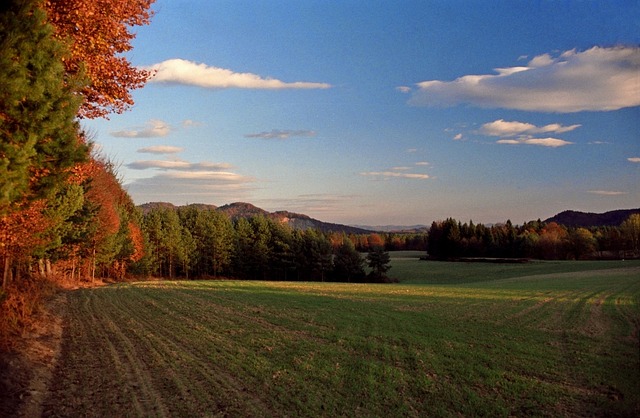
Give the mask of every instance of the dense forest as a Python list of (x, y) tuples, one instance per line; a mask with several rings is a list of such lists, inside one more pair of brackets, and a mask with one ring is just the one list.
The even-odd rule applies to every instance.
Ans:
[(4, 0), (0, 6), (0, 206), (0, 266), (2, 273), (0, 296), (0, 346), (7, 343), (7, 337), (23, 329), (51, 285), (108, 275), (115, 278), (123, 278), (130, 265), (141, 258), (144, 250), (139, 215), (129, 195), (124, 191), (110, 162), (93, 151), (91, 139), (81, 128), (80, 119), (101, 117), (125, 111), (133, 104), (131, 90), (141, 87), (151, 74), (133, 66), (120, 54), (131, 49), (132, 26), (149, 24), (153, 0), (116, 1), (112, 0)]
[(451, 218), (444, 221), (433, 222), (428, 233), (386, 233), (350, 234), (343, 232), (324, 232), (318, 229), (295, 229), (280, 221), (260, 214), (232, 219), (226, 214), (214, 209), (191, 205), (177, 208), (158, 207), (144, 211), (142, 226), (147, 250), (143, 258), (132, 266), (138, 274), (170, 278), (234, 277), (247, 279), (302, 280), (379, 281), (382, 277), (365, 277), (361, 267), (364, 261), (363, 252), (369, 257), (375, 251), (419, 250), (431, 259), (444, 260), (472, 258), (599, 259), (637, 257), (640, 232), (640, 215), (634, 214), (618, 227), (568, 228), (553, 222), (532, 221), (516, 227), (509, 221), (503, 224), (488, 226), (482, 224), (462, 223)]

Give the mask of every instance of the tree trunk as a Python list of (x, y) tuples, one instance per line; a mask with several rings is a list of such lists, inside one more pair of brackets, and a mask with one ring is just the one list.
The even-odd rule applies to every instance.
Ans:
[(6, 289), (9, 283), (10, 279), (10, 257), (9, 255), (5, 255), (4, 260), (3, 276), (3, 280), (2, 289)]

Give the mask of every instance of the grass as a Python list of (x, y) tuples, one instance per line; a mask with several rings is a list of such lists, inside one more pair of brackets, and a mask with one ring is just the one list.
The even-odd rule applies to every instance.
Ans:
[(637, 416), (640, 412), (640, 347), (638, 343), (640, 284), (640, 264), (538, 263), (507, 265), (426, 262), (414, 260), (412, 253), (394, 254), (392, 275), (407, 277), (403, 283), (387, 285), (232, 281), (200, 282), (148, 282), (80, 290), (69, 294), (70, 325), (48, 410), (51, 416), (79, 415), (176, 416), (487, 416), (582, 416), (586, 415)]

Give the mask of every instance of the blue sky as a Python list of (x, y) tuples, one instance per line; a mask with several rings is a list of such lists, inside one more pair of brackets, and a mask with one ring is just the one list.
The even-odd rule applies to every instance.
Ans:
[(487, 223), (543, 219), (567, 209), (595, 212), (640, 207), (640, 3), (636, 1), (595, 2), (585, 1), (266, 1), (158, 0), (153, 7), (156, 13), (150, 26), (138, 28), (133, 50), (127, 56), (136, 66), (153, 69), (156, 75), (144, 88), (134, 92), (135, 105), (128, 113), (84, 122), (105, 155), (120, 165), (119, 172), (135, 202), (166, 201), (177, 204), (249, 202), (268, 210), (290, 210), (326, 221), (350, 224), (425, 224), (448, 217)]

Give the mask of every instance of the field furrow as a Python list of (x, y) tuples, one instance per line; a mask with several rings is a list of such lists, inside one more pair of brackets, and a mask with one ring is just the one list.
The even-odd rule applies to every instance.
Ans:
[(637, 334), (640, 281), (635, 270), (597, 271), (519, 277), (452, 285), (373, 285), (314, 283), (223, 281), (215, 282), (146, 282), (70, 293), (62, 359), (56, 371), (53, 391), (45, 406), (46, 416), (357, 416), (544, 415), (561, 416), (606, 415), (632, 416), (640, 412), (640, 363)]

